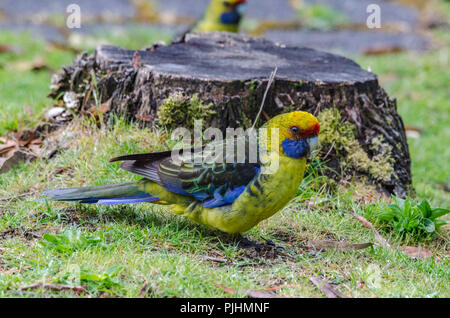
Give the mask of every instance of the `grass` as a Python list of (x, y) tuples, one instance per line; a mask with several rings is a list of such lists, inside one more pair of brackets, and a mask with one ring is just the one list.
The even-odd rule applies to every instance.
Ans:
[[(440, 263), (432, 259), (415, 261), (397, 251), (374, 247), (359, 251), (319, 251), (306, 247), (305, 242), (311, 240), (333, 240), (353, 242), (374, 242), (373, 234), (365, 229), (346, 212), (350, 209), (359, 210), (352, 198), (353, 190), (343, 188), (334, 196), (321, 191), (320, 184), (312, 177), (307, 178), (301, 189), (301, 195), (287, 208), (248, 233), (253, 240), (273, 239), (276, 244), (284, 247), (291, 257), (256, 257), (236, 248), (225, 236), (166, 212), (161, 208), (143, 204), (123, 207), (84, 206), (53, 202), (49, 204), (28, 200), (12, 200), (3, 206), (3, 215), (0, 219), (1, 253), (0, 296), (14, 296), (19, 287), (41, 281), (56, 283), (73, 284), (78, 279), (89, 286), (87, 296), (137, 296), (145, 282), (151, 283), (151, 296), (217, 297), (229, 296), (213, 284), (217, 283), (237, 290), (250, 289), (263, 289), (280, 284), (292, 284), (296, 286), (280, 290), (280, 295), (323, 296), (307, 279), (313, 275), (323, 275), (335, 283), (343, 293), (356, 297), (411, 296), (448, 296), (448, 262), (444, 255), (445, 239), (422, 243), (443, 259)], [(81, 121), (73, 124), (72, 129), (75, 137), (70, 149), (50, 161), (39, 160), (27, 165), (23, 165), (0, 177), (5, 196), (32, 190), (39, 191), (54, 187), (121, 182), (135, 178), (106, 161), (113, 155), (133, 151), (147, 151), (160, 150), (163, 136), (129, 126), (121, 120), (111, 131), (101, 130)], [(230, 264), (219, 264), (206, 260), (204, 256), (220, 257), (230, 260)], [(53, 173), (60, 167), (70, 167), (58, 176)], [(396, 237), (385, 234), (393, 244), (400, 244)], [(319, 193), (321, 201), (312, 209), (309, 204), (316, 200)], [(111, 267), (115, 271), (111, 277), (105, 274)], [(20, 295), (30, 295), (20, 291)]]
[[(50, 82), (51, 74), (45, 71), (37, 71), (35, 72), (30, 70), (31, 64), (37, 59), (42, 59), (50, 68), (57, 69), (62, 65), (70, 64), (75, 55), (62, 51), (50, 49), (45, 42), (34, 40), (30, 34), (18, 34), (6, 32), (0, 32), (0, 43), (12, 45), (18, 52), (4, 53), (0, 53), (0, 110), (0, 135), (4, 135), (7, 131), (16, 130), (20, 127), (32, 125), (36, 122), (37, 118), (42, 114), (43, 110), (49, 106), (51, 101), (46, 96)], [(33, 113), (31, 117), (26, 113), (27, 106), (31, 109)]]
[[(325, 296), (309, 280), (310, 276), (319, 275), (331, 282), (344, 294), (355, 297), (449, 297), (448, 230), (443, 230), (432, 241), (405, 241), (395, 233), (379, 228), (380, 232), (394, 248), (374, 246), (361, 250), (316, 249), (307, 243), (313, 240), (330, 240), (356, 243), (375, 242), (374, 235), (346, 212), (353, 211), (363, 215), (366, 204), (378, 200), (371, 192), (355, 183), (334, 186), (338, 191), (326, 191), (327, 180), (317, 174), (317, 169), (310, 169), (299, 190), (299, 195), (283, 210), (246, 234), (254, 240), (270, 239), (286, 249), (279, 255), (257, 255), (238, 249), (226, 236), (168, 213), (162, 208), (147, 204), (107, 207), (51, 202), (33, 201), (33, 196), (13, 198), (19, 194), (31, 192), (37, 193), (50, 188), (131, 181), (137, 178), (107, 161), (113, 156), (128, 153), (167, 149), (164, 133), (138, 128), (118, 118), (110, 130), (99, 128), (88, 119), (76, 119), (65, 136), (69, 147), (50, 160), (42, 158), (27, 164), (20, 164), (7, 173), (0, 175), (0, 198), (14, 197), (0, 203), (0, 297), (77, 296), (73, 291), (52, 292), (37, 289), (25, 291), (21, 287), (39, 282), (88, 286), (83, 296), (104, 297), (133, 297), (142, 295), (150, 297), (233, 297), (217, 287), (215, 283), (237, 290), (237, 296), (242, 296), (244, 289), (259, 290), (282, 284), (290, 285), (277, 293), (284, 296), (321, 297)], [(371, 67), (391, 96), (397, 97), (399, 110), (406, 124), (420, 128), (423, 134), (417, 139), (409, 139), (412, 162), (413, 181), (418, 197), (432, 200), (432, 206), (449, 207), (449, 194), (439, 188), (440, 183), (448, 181), (449, 142), (448, 107), (449, 94), (448, 47), (421, 55), (409, 53), (372, 57), (357, 57), (358, 62), (364, 67)], [(0, 33), (0, 43), (14, 43), (22, 48), (20, 55), (0, 54), (0, 86), (0, 134), (33, 125), (45, 108), (52, 104), (46, 97), (50, 75), (47, 71), (18, 71), (10, 66), (19, 61), (31, 61), (40, 54), (54, 70), (74, 59), (72, 53), (46, 48), (44, 43), (29, 36)], [(405, 245), (417, 245), (430, 250), (438, 258), (411, 259), (397, 249)], [(210, 261), (205, 256), (228, 259), (226, 264)], [(33, 110), (34, 116), (26, 115), (25, 106)]]

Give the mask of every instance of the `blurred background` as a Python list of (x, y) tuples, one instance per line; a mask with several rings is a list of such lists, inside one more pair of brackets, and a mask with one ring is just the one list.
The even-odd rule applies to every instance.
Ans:
[[(364, 68), (377, 74), (383, 88), (387, 90), (390, 96), (397, 98), (398, 107), (406, 126), (412, 159), (413, 181), (418, 194), (444, 206), (449, 204), (450, 120), (450, 90), (449, 43), (450, 2), (442, 0), (427, 1), (409, 0), (247, 0), (244, 18), (241, 24), (241, 32), (255, 36), (262, 36), (277, 42), (310, 47), (343, 55), (355, 60)], [(86, 50), (92, 52), (99, 44), (112, 44), (131, 49), (142, 49), (157, 41), (169, 43), (172, 38), (183, 33), (202, 16), (210, 0), (39, 0), (0, 0), (0, 136), (34, 125), (53, 101), (47, 98), (51, 75), (64, 65), (69, 65), (79, 52)], [(73, 3), (81, 8), (81, 28), (68, 28), (66, 23), (69, 15), (66, 8)], [(372, 12), (367, 9), (370, 4), (377, 4), (380, 10), (380, 28), (369, 28), (366, 21)]]
[[(397, 1), (389, 0), (260, 0), (247, 0), (245, 15), (241, 27), (242, 32), (286, 43), (305, 45), (319, 49), (346, 52), (354, 54), (367, 53), (376, 50), (426, 50), (430, 44), (428, 39), (419, 31), (444, 24), (444, 17), (440, 16), (441, 8), (436, 4), (435, 11), (429, 6), (430, 1), (410, 0)], [(140, 48), (146, 41), (165, 40), (187, 29), (201, 17), (210, 0), (100, 0), (96, 1), (82, 0), (1, 0), (0, 5), (0, 29), (17, 32), (28, 31), (34, 36), (42, 37), (49, 41), (68, 44), (81, 49), (103, 42), (117, 43), (130, 48)], [(77, 4), (81, 10), (81, 28), (67, 29), (66, 22), (68, 14), (65, 9), (71, 4)], [(372, 3), (379, 6), (381, 17), (381, 29), (368, 29), (366, 22), (371, 10), (367, 9)]]

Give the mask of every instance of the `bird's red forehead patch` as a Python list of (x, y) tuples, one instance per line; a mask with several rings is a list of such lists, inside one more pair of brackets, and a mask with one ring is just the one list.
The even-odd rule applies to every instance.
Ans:
[(313, 130), (316, 135), (318, 135), (320, 131), (320, 124), (317, 122), (314, 127)]
[(320, 125), (318, 122), (314, 125), (303, 131), (302, 130), (301, 137), (302, 138), (306, 138), (318, 135), (320, 130)]

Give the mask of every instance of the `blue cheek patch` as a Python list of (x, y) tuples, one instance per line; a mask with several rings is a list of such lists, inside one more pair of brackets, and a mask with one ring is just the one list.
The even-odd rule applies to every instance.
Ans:
[(304, 157), (308, 154), (309, 148), (309, 146), (306, 140), (302, 139), (298, 140), (294, 140), (287, 138), (282, 142), (282, 148), (286, 155), (292, 158), (298, 159), (299, 158)]
[(220, 19), (221, 23), (228, 25), (232, 25), (240, 23), (239, 22), (241, 17), (239, 13), (235, 9), (231, 11), (221, 14)]

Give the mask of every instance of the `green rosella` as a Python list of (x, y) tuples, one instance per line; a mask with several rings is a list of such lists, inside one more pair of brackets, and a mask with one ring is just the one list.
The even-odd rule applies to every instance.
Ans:
[[(211, 160), (211, 151), (200, 152), (203, 160), (187, 160), (188, 156), (173, 157), (171, 151), (143, 154), (127, 155), (111, 159), (111, 161), (122, 161), (121, 168), (144, 177), (136, 182), (111, 185), (52, 190), (44, 192), (47, 200), (66, 201), (77, 201), (83, 203), (114, 204), (145, 202), (172, 206), (171, 212), (184, 216), (193, 221), (230, 234), (243, 233), (281, 209), (295, 196), (304, 174), (307, 157), (312, 148), (316, 147), (320, 127), (316, 118), (307, 112), (295, 111), (275, 116), (261, 128), (267, 128), (267, 138), (258, 140), (267, 140), (264, 155), (260, 149), (256, 160), (249, 160), (252, 154), (248, 151), (239, 159), (234, 155), (231, 160), (227, 157), (231, 148), (235, 149), (237, 142), (244, 140), (249, 144), (249, 135), (224, 140), (221, 145), (223, 152)], [(272, 173), (266, 173), (275, 161), (277, 169)], [(216, 160), (221, 156), (227, 160)], [(204, 158), (209, 155), (209, 160)]]
[(241, 20), (245, 3), (245, 0), (211, 0), (211, 1), (202, 18), (194, 27), (190, 32), (212, 32), (219, 31), (238, 32), (239, 28), (239, 24)]

